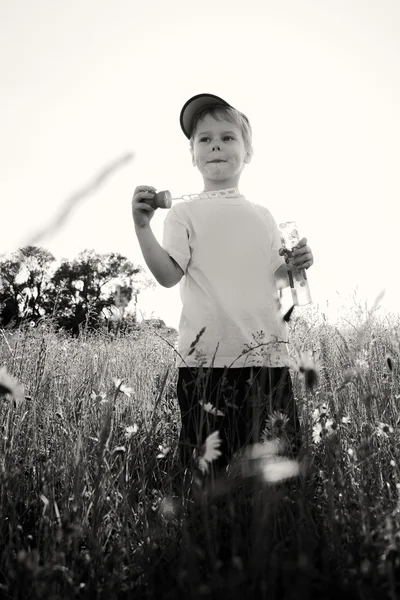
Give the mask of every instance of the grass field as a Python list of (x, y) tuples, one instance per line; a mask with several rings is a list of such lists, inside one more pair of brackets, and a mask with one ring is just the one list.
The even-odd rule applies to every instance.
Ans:
[[(172, 496), (177, 474), (177, 442), (181, 420), (176, 400), (175, 338), (172, 334), (144, 329), (124, 337), (110, 337), (108, 333), (85, 334), (79, 341), (54, 332), (49, 324), (0, 333), (0, 371), (1, 459), (0, 515), (1, 519), (0, 590), (1, 598), (105, 598), (213, 598), (225, 594), (227, 598), (397, 598), (400, 590), (400, 533), (399, 360), (400, 324), (395, 318), (379, 319), (356, 310), (345, 328), (334, 327), (318, 318), (294, 318), (291, 324), (291, 356), (300, 358), (292, 376), (303, 428), (304, 449), (299, 461), (299, 476), (285, 478), (285, 458), (264, 455), (258, 462), (265, 466), (250, 475), (243, 458), (234, 478), (208, 491), (193, 484), (194, 492), (184, 497), (181, 506)], [(276, 482), (264, 475), (273, 463)], [(314, 350), (313, 361), (299, 353)]]

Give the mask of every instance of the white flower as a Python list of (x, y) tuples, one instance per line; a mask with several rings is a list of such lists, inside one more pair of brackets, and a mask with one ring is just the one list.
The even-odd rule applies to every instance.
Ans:
[(261, 459), (278, 454), (281, 449), (282, 442), (278, 439), (274, 439), (272, 440), (267, 440), (260, 443), (256, 443), (246, 448), (246, 453), (249, 458), (254, 460)]
[(129, 426), (125, 428), (125, 435), (126, 439), (129, 439), (138, 431), (138, 427), (136, 423), (132, 426)]
[(388, 437), (390, 436), (388, 435), (393, 433), (393, 428), (390, 426), (384, 423), (380, 422), (376, 430), (376, 432), (378, 436)]
[(287, 425), (289, 423), (289, 419), (287, 415), (278, 411), (274, 411), (269, 417), (262, 435), (262, 438), (265, 442), (270, 436), (274, 437), (278, 437), (286, 431)]
[(106, 395), (105, 393), (98, 392), (92, 391), (91, 395), (91, 399), (96, 402), (100, 404), (103, 404), (107, 402)]
[(267, 460), (262, 469), (262, 475), (265, 481), (269, 483), (273, 483), (289, 478), (299, 475), (299, 462), (292, 460), (284, 458), (280, 460)]
[(365, 371), (368, 367), (368, 363), (367, 360), (363, 359), (356, 359), (355, 362), (356, 366), (360, 368), (361, 369), (365, 369)]
[(199, 401), (199, 403), (203, 408), (205, 411), (216, 416), (224, 416), (225, 413), (222, 411), (213, 406), (210, 402), (208, 403), (204, 403), (203, 401)]
[(221, 444), (221, 440), (219, 436), (219, 431), (215, 431), (207, 437), (203, 446), (204, 450), (203, 455), (199, 459), (199, 467), (202, 472), (205, 473), (208, 471), (208, 464), (213, 461), (221, 455), (221, 453), (218, 448)]
[(324, 433), (328, 436), (334, 434), (336, 428), (335, 423), (332, 419), (327, 419), (325, 425), (324, 429), (325, 429)]
[(130, 387), (125, 386), (122, 382), (124, 381), (115, 377), (113, 380), (116, 389), (124, 394), (128, 397), (131, 397), (131, 395), (134, 391), (134, 389)]
[(170, 451), (170, 447), (166, 446), (159, 445), (158, 447), (160, 451), (160, 452), (157, 456), (157, 458), (162, 458), (166, 456), (169, 452)]
[(314, 443), (318, 444), (321, 441), (322, 437), (322, 432), (323, 428), (321, 423), (320, 422), (316, 422), (313, 427), (313, 431), (312, 435)]
[(5, 366), (0, 369), (0, 396), (3, 395), (10, 394), (13, 398), (16, 404), (21, 403), (24, 399), (24, 387), (20, 384), (18, 380), (9, 373), (8, 372)]

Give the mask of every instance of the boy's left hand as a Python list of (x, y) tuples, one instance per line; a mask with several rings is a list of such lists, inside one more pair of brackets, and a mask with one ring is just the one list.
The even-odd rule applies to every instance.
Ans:
[[(296, 268), (300, 270), (304, 269), (308, 269), (314, 262), (313, 256), (312, 252), (310, 248), (307, 244), (307, 238), (302, 238), (294, 248), (293, 251), (293, 263)], [(279, 253), (280, 256), (286, 255), (286, 263), (290, 262), (287, 256), (287, 250), (280, 248)]]

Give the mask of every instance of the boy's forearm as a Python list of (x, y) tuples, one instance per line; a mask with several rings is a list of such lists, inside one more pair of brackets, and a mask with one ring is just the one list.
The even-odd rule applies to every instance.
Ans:
[(275, 272), (274, 274), (276, 283), (278, 289), (282, 289), (290, 286), (290, 281), (289, 281), (287, 265), (286, 264), (282, 264)]
[(177, 274), (177, 267), (168, 253), (159, 243), (155, 237), (150, 227), (141, 228), (135, 227), (136, 234), (140, 245), (143, 256), (148, 267), (159, 284), (165, 287), (170, 287), (174, 285)]

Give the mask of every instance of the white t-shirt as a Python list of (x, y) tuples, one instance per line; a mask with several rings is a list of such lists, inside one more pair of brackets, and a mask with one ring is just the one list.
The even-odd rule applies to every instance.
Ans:
[[(274, 273), (285, 261), (278, 253), (281, 243), (277, 224), (268, 209), (249, 201), (242, 195), (237, 197), (188, 200), (174, 204), (168, 213), (164, 223), (162, 246), (183, 270), (184, 274), (179, 284), (182, 303), (177, 350), (185, 361), (176, 356), (176, 367), (224, 367), (235, 368), (257, 366), (279, 367), (288, 365), (288, 328), (280, 313)], [(205, 328), (192, 353), (188, 355), (196, 336)]]

